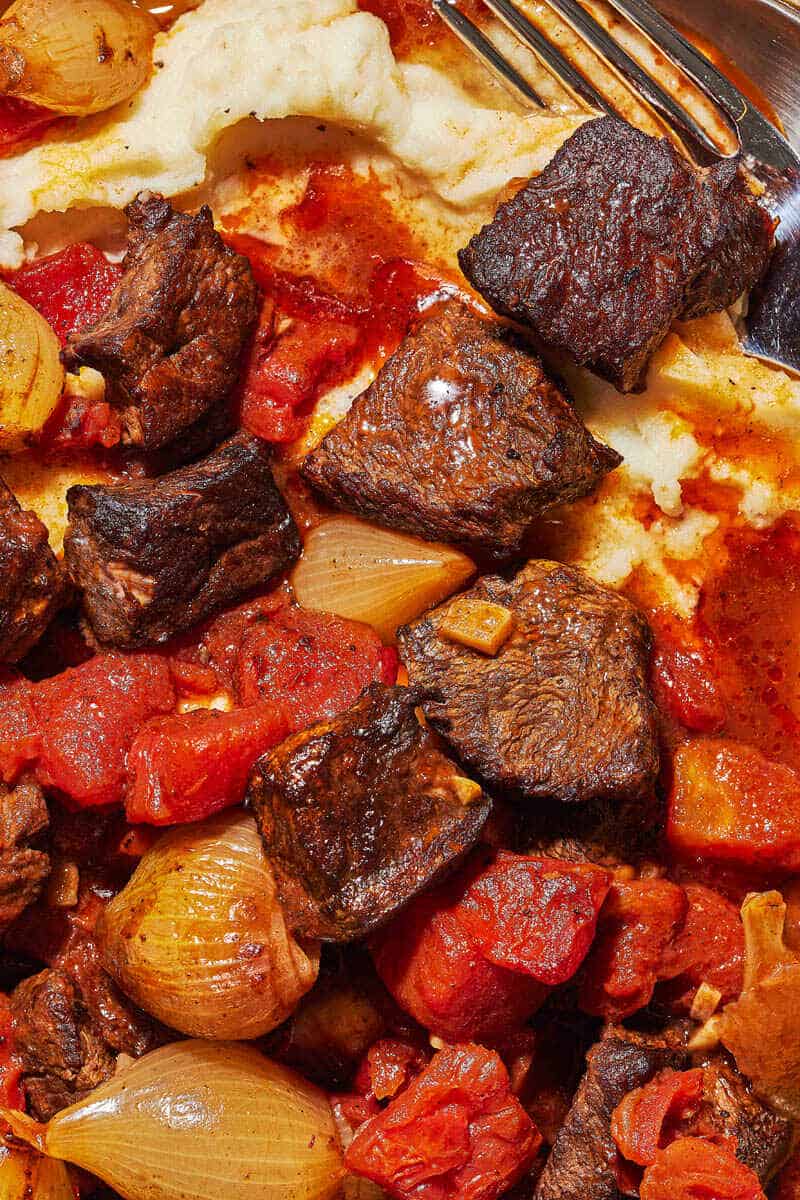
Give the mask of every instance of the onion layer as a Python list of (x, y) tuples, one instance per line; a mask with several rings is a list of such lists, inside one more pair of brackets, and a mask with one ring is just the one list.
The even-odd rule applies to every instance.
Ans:
[(11, 1110), (0, 1111), (17, 1136), (40, 1146), (50, 1156), (74, 1163), (96, 1175), (127, 1200), (218, 1200), (225, 1196), (241, 1200), (329, 1200), (338, 1193), (344, 1173), (341, 1150), (330, 1106), (324, 1094), (293, 1072), (267, 1059), (253, 1048), (232, 1043), (186, 1041), (155, 1050), (118, 1073), (78, 1104), (61, 1111), (43, 1128)]
[(244, 1039), (259, 1037), (284, 1021), (316, 980), (319, 964), (319, 945), (296, 942), (286, 927), (274, 880), (251, 815), (231, 810), (203, 823), (178, 828), (165, 835), (145, 854), (129, 883), (106, 907), (97, 929), (109, 972), (136, 1003), (163, 1022), (193, 1037)]
[(0, 378), (0, 451), (20, 450), (30, 438), (39, 431), (57, 406), (62, 392), (64, 372), (60, 362), (60, 348), (56, 335), (41, 315), (12, 289), (0, 282), (0, 360), (4, 366)]
[(125, 0), (15, 0), (0, 21), (0, 91), (64, 114), (83, 116), (110, 108), (133, 95), (147, 79), (152, 68), (152, 52), (158, 24), (149, 13)]
[(67, 1169), (63, 1163), (34, 1153), (0, 1145), (0, 1200), (75, 1200), (75, 1194)]
[(386, 530), (352, 517), (345, 516), (328, 519), (315, 528), (305, 540), (303, 557), (293, 572), (292, 582), (298, 601), (306, 607), (369, 623), (386, 640), (392, 640), (399, 626), (415, 618), (463, 586), (475, 573), (475, 566), (467, 556), (448, 546), (426, 542), (408, 535)]

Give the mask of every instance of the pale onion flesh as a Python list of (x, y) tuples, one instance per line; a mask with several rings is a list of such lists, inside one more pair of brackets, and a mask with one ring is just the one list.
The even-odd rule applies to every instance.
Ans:
[(465, 585), (475, 572), (475, 566), (467, 556), (448, 546), (427, 542), (408, 535), (383, 529), (353, 517), (344, 516), (326, 519), (306, 536), (303, 556), (293, 573), (292, 582), (297, 599), (303, 606), (371, 624), (385, 641), (393, 640), (399, 626), (415, 618)]
[(15, 0), (0, 21), (0, 91), (23, 99), (64, 115), (83, 116), (103, 111), (129, 98), (147, 81), (152, 69), (152, 53), (158, 24), (149, 13), (126, 0)]
[(319, 945), (296, 941), (287, 928), (273, 878), (252, 816), (239, 810), (223, 813), (205, 822), (173, 829), (146, 852), (127, 886), (107, 906), (97, 929), (107, 968), (122, 988), (138, 1005), (169, 1026), (193, 1037), (247, 1039), (263, 1036), (285, 1020), (316, 981), (319, 967)]
[(784, 935), (786, 907), (780, 892), (772, 891), (748, 895), (741, 909), (745, 938), (745, 963), (743, 988), (738, 998), (726, 1006), (719, 1018), (715, 1018), (721, 1041), (734, 1056), (741, 1071), (751, 1079), (754, 1090), (787, 1118), (800, 1120), (800, 957), (787, 945)]
[(0, 1144), (0, 1200), (75, 1200), (75, 1193), (66, 1167), (63, 1163), (31, 1151), (13, 1148)]
[(58, 405), (63, 388), (64, 372), (60, 360), (60, 348), (55, 333), (39, 313), (8, 286), (0, 282), (0, 360), (2, 367), (0, 374), (0, 451), (16, 451), (22, 449), (41, 429)]
[(115, 1075), (80, 1102), (58, 1113), (44, 1128), (12, 1110), (0, 1110), (16, 1135), (52, 1156), (89, 1170), (127, 1200), (278, 1200), (330, 1200), (339, 1193), (344, 1172), (341, 1148), (330, 1106), (324, 1094), (291, 1070), (271, 1061), (250, 1046), (227, 1042), (188, 1041), (158, 1048)]

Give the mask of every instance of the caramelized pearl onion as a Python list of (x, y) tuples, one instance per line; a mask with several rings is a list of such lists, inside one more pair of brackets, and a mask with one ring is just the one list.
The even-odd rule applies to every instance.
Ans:
[(297, 942), (287, 929), (271, 872), (251, 815), (232, 810), (200, 824), (177, 828), (160, 839), (145, 855), (127, 886), (108, 904), (97, 930), (109, 972), (137, 1004), (170, 1027), (195, 1037), (245, 1039), (261, 1036), (284, 1021), (316, 980), (319, 966), (319, 945)]
[(32, 1152), (0, 1145), (0, 1200), (75, 1200), (75, 1193), (67, 1169), (63, 1163)]
[(149, 13), (125, 0), (15, 0), (0, 20), (0, 91), (66, 115), (82, 116), (103, 111), (129, 98), (146, 82), (152, 69), (152, 52), (158, 24)]
[(56, 1114), (46, 1126), (39, 1126), (21, 1113), (0, 1109), (16, 1135), (55, 1159), (66, 1160), (91, 1172), (128, 1200), (326, 1200), (338, 1195), (344, 1173), (341, 1149), (330, 1107), (323, 1093), (293, 1072), (269, 1060), (251, 1047), (233, 1043), (186, 1041), (153, 1051), (117, 1074), (82, 1101)]
[(448, 546), (426, 542), (406, 534), (383, 529), (350, 516), (326, 519), (305, 538), (303, 556), (293, 572), (292, 583), (297, 600), (305, 607), (328, 612), (372, 625), (385, 641), (393, 640), (398, 627), (415, 618), (464, 586), (475, 573), (475, 565), (466, 555)]
[(60, 362), (60, 347), (54, 332), (38, 312), (7, 285), (0, 283), (0, 359), (4, 367), (0, 379), (0, 451), (15, 451), (21, 449), (29, 439), (39, 432), (58, 404), (62, 392), (64, 372)]

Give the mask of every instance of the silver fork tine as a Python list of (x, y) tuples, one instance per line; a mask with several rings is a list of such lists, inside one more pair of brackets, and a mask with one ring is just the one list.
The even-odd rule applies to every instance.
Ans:
[(610, 0), (621, 15), (631, 21), (642, 33), (701, 89), (739, 128), (740, 138), (746, 151), (778, 171), (797, 170), (799, 159), (787, 142), (774, 127), (725, 75), (721, 72), (677, 30), (646, 0)]
[[(604, 60), (612, 64), (623, 77), (628, 80), (635, 90), (675, 127), (714, 158), (727, 157), (694, 118), (652, 78), (576, 0), (546, 0)], [(731, 129), (736, 132), (735, 123)]]
[(477, 55), (482, 62), (491, 69), (500, 82), (524, 103), (532, 103), (541, 108), (545, 107), (544, 102), (528, 82), (500, 53), (491, 41), (458, 9), (454, 5), (453, 0), (433, 0), (433, 6), (435, 10), (452, 31), (470, 51)]
[(734, 123), (741, 119), (749, 106), (749, 102), (734, 84), (702, 54), (669, 22), (645, 0), (609, 0), (616, 10), (634, 24), (663, 53), (715, 102), (720, 106)]
[(560, 82), (564, 84), (591, 107), (613, 115), (614, 109), (607, 100), (575, 67), (529, 20), (510, 0), (484, 0), (487, 7), (524, 43), (528, 45)]

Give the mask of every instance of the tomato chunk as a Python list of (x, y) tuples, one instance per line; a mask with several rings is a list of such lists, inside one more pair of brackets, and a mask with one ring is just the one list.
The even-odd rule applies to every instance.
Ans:
[(140, 729), (133, 742), (128, 758), (128, 785), (125, 804), (129, 822), (159, 825), (182, 823), (203, 819), (243, 800), (250, 770), (257, 759), (291, 732), (285, 709), (272, 704), (260, 704), (226, 713), (203, 709), (153, 719)]
[(370, 1179), (400, 1200), (494, 1200), (519, 1181), (534, 1159), (543, 1139), (511, 1090), (508, 1074), (498, 1055), (475, 1044), (448, 1047), (435, 1055), (426, 1069), (381, 1113), (371, 1118), (359, 1129), (346, 1154), (346, 1166), (355, 1173)]
[(744, 744), (719, 739), (702, 739), (681, 747), (675, 757), (673, 785), (669, 801), (667, 835), (670, 846), (681, 855), (734, 863), (741, 866), (800, 872), (800, 775), (790, 767), (770, 761), (757, 750)]
[(684, 889), (663, 879), (643, 879), (633, 881), (615, 880), (600, 915), (595, 942), (585, 962), (579, 994), (580, 1008), (593, 1015), (613, 1020), (629, 1016), (648, 1003), (653, 993), (664, 953), (686, 917), (688, 904)]
[(652, 663), (652, 680), (655, 697), (660, 707), (687, 729), (704, 733), (715, 733), (723, 728), (726, 718), (726, 708), (714, 668), (711, 648), (694, 625), (684, 621), (663, 610), (658, 610), (650, 616), (654, 637), (654, 651)]
[(63, 345), (71, 332), (78, 328), (94, 323), (106, 309), (112, 292), (122, 274), (122, 266), (108, 261), (103, 253), (90, 243), (74, 243), (58, 253), (26, 264), (8, 277), (10, 285), (48, 321)]
[(649, 1166), (655, 1161), (658, 1151), (674, 1140), (681, 1123), (693, 1117), (698, 1113), (703, 1098), (703, 1070), (699, 1068), (687, 1071), (663, 1070), (645, 1085), (628, 1093), (612, 1113), (611, 1132), (619, 1150), (628, 1160), (642, 1166)]
[(684, 926), (664, 951), (658, 977), (668, 982), (660, 984), (658, 991), (659, 1002), (666, 1004), (676, 1013), (689, 1013), (698, 986), (705, 981), (721, 992), (720, 1004), (724, 1005), (739, 995), (743, 984), (744, 932), (738, 908), (718, 892), (701, 884), (687, 883), (684, 887), (689, 904)]
[(495, 965), (526, 974), (550, 986), (566, 982), (580, 966), (594, 938), (598, 915), (610, 885), (610, 873), (598, 867), (500, 851), (491, 865), (481, 872), (469, 886), (457, 908), (458, 921), (486, 959)]
[(139, 727), (152, 716), (169, 712), (175, 707), (175, 692), (166, 660), (159, 655), (110, 653), (95, 656), (82, 664), (35, 684), (26, 683), (13, 690), (8, 704), (0, 709), (0, 747), (11, 746), (11, 752), (0, 752), (0, 764), (7, 782), (24, 766), (29, 766), (42, 786), (55, 788), (79, 808), (121, 803), (124, 792), (127, 753)]
[(516, 972), (490, 962), (460, 923), (461, 900), (471, 875), (462, 873), (421, 895), (372, 939), (371, 948), (378, 973), (401, 1007), (430, 1031), (450, 1041), (477, 1039), (490, 1041), (503, 1039), (532, 1015), (547, 996), (547, 987), (527, 974)]
[(24, 142), (32, 140), (40, 140), (48, 128), (61, 118), (57, 113), (16, 97), (2, 96), (0, 100), (0, 153), (7, 151)]
[(287, 604), (285, 598), (272, 595), (244, 605), (212, 621), (202, 639), (202, 649), (218, 673), (222, 685), (232, 689), (238, 702), (245, 705), (268, 701), (286, 706), (297, 729), (337, 714), (350, 707), (371, 682), (394, 683), (397, 671), (397, 653), (383, 646), (373, 628), (361, 623)]
[(729, 1150), (699, 1138), (680, 1138), (657, 1154), (654, 1163), (645, 1170), (640, 1190), (641, 1200), (766, 1200), (759, 1179), (751, 1169), (737, 1160)]

